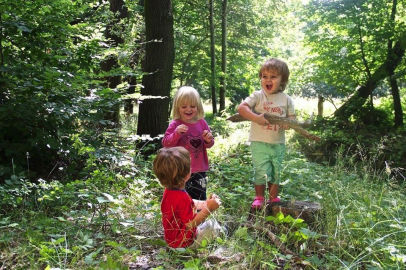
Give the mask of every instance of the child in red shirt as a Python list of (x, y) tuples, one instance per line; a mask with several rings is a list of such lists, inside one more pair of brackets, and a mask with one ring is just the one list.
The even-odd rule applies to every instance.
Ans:
[(205, 235), (205, 237), (210, 237), (207, 233), (207, 229), (217, 234), (221, 229), (219, 225), (208, 222), (203, 223), (210, 214), (218, 208), (221, 203), (217, 196), (213, 195), (205, 201), (193, 200), (185, 190), (185, 184), (189, 179), (191, 174), (190, 163), (190, 156), (187, 149), (180, 147), (164, 148), (160, 149), (153, 163), (153, 169), (155, 174), (165, 189), (161, 203), (162, 221), (165, 240), (171, 248), (182, 248), (191, 246), (199, 237), (199, 235)]

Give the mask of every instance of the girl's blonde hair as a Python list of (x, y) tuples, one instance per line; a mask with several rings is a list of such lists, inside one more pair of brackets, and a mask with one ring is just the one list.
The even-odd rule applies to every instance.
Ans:
[(157, 155), (153, 162), (153, 170), (162, 185), (167, 188), (181, 188), (184, 186), (186, 178), (190, 172), (190, 156), (189, 152), (185, 148), (181, 146), (176, 146), (178, 147), (163, 148), (159, 150)]
[(200, 120), (200, 119), (204, 118), (204, 111), (202, 103), (198, 91), (194, 88), (190, 86), (183, 86), (178, 89), (178, 90), (173, 100), (173, 106), (172, 111), (173, 119), (180, 119), (180, 116), (179, 109), (182, 105), (189, 104), (197, 107), (197, 111), (196, 120)]
[(275, 70), (282, 76), (280, 86), (280, 92), (284, 91), (288, 83), (290, 72), (287, 64), (283, 61), (279, 59), (275, 58), (270, 58), (263, 64), (262, 65), (259, 72), (259, 77), (261, 78), (264, 70), (270, 71), (271, 70)]

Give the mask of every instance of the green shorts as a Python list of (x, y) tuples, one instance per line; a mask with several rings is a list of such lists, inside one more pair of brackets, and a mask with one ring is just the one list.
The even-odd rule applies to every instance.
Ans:
[(250, 146), (251, 148), (252, 157), (254, 172), (254, 185), (264, 185), (269, 182), (273, 184), (280, 184), (280, 174), (282, 166), (282, 162), (284, 158), (285, 154), (285, 144), (273, 144), (253, 141)]

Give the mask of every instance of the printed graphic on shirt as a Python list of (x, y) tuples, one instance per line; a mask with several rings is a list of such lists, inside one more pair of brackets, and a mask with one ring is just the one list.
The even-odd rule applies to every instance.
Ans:
[[(282, 116), (284, 115), (284, 111), (282, 107), (274, 105), (274, 102), (270, 101), (265, 101), (263, 104), (263, 108), (267, 113), (278, 116)], [(263, 129), (278, 131), (280, 127), (276, 124), (268, 124), (268, 125), (263, 127)], [(275, 106), (272, 106), (273, 105)]]
[(203, 140), (200, 135), (198, 136), (191, 134), (187, 134), (181, 138), (183, 146), (184, 144), (188, 151), (189, 151), (192, 156), (193, 154), (196, 159), (203, 150)]

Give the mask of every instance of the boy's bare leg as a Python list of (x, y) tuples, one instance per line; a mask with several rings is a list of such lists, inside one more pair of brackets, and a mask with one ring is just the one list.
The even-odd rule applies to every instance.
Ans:
[(276, 184), (270, 184), (269, 189), (269, 200), (271, 201), (276, 198), (277, 198), (278, 194), (279, 186)]
[(257, 209), (262, 208), (263, 204), (264, 204), (265, 186), (266, 185), (254, 185), (255, 189), (255, 195), (256, 195), (254, 200), (252, 204), (251, 203), (251, 208)]
[(256, 196), (260, 197), (264, 197), (265, 193), (265, 185), (255, 185), (255, 192)]

